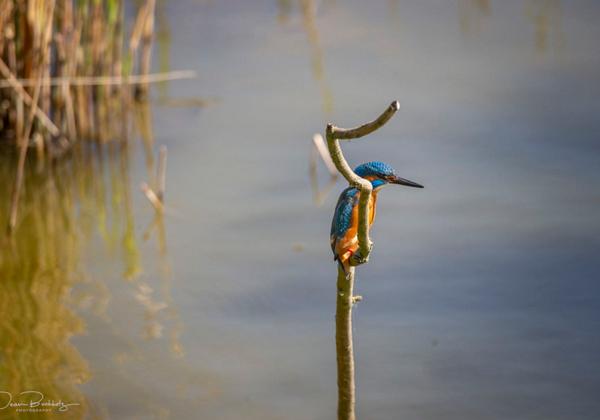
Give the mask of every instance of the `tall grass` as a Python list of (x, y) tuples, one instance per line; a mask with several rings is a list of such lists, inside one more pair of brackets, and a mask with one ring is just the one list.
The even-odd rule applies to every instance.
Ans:
[[(117, 138), (123, 139), (125, 134), (127, 106), (130, 96), (128, 85), (120, 83), (108, 84), (98, 81), (98, 77), (125, 80), (135, 70), (141, 74), (149, 73), (151, 41), (154, 29), (155, 0), (145, 0), (139, 7), (126, 44), (124, 29), (124, 0), (0, 0), (0, 58), (3, 63), (0, 96), (0, 138), (17, 144), (26, 132), (29, 115), (33, 115), (31, 109), (37, 105), (50, 121), (46, 121), (41, 117), (32, 118), (31, 133), (25, 141), (36, 143), (40, 149), (53, 154), (61, 153), (73, 142), (79, 139), (93, 139), (103, 141)], [(139, 98), (144, 94), (144, 85), (136, 89)], [(38, 101), (32, 102), (39, 88)], [(124, 124), (113, 124), (121, 120)]]
[[(0, 0), (0, 142), (15, 145), (18, 150), (18, 161), (11, 199), (7, 231), (11, 234), (16, 224), (17, 210), (22, 188), (27, 151), (33, 146), (39, 158), (57, 158), (69, 150), (75, 142), (83, 140), (104, 143), (113, 140), (125, 141), (128, 133), (128, 116), (132, 97), (142, 99), (146, 97), (147, 83), (143, 83), (143, 77), (149, 73), (152, 36), (154, 31), (155, 0), (136, 2), (139, 6), (126, 43), (124, 27), (124, 0)], [(130, 92), (131, 75), (135, 72), (138, 82), (134, 92)]]

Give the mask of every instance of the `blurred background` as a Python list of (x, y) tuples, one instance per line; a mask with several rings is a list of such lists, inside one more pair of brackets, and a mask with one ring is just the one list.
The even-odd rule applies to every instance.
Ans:
[[(16, 225), (0, 247), (0, 390), (16, 394), (29, 388), (45, 392), (45, 398), (80, 403), (66, 412), (18, 413), (12, 409), (0, 409), (0, 418), (231, 419), (334, 419), (337, 398), (334, 329), (336, 269), (329, 246), (330, 221), (342, 181), (332, 184), (325, 165), (315, 157), (311, 138), (330, 121), (344, 128), (371, 120), (396, 98), (402, 109), (386, 126), (369, 137), (342, 146), (351, 165), (380, 159), (395, 167), (399, 175), (426, 185), (424, 190), (389, 187), (381, 192), (370, 263), (358, 269), (356, 292), (365, 298), (354, 310), (358, 418), (371, 419), (598, 419), (600, 415), (600, 29), (600, 3), (590, 0), (480, 0), (428, 1), (290, 0), (240, 1), (156, 0), (153, 11), (151, 54), (137, 62), (131, 57), (101, 66), (112, 75), (194, 70), (194, 79), (164, 81), (133, 93), (140, 100), (129, 102), (126, 125), (121, 99), (98, 106), (94, 122), (79, 121), (82, 115), (63, 99), (64, 122), (57, 127), (86, 140), (49, 163), (32, 147), (27, 157)], [(138, 47), (144, 50), (143, 8), (154, 2), (125, 1), (112, 16), (109, 5), (101, 22), (117, 34), (139, 32)], [(19, 158), (9, 139), (0, 147), (0, 221), (6, 223)], [(158, 148), (168, 147), (164, 217), (157, 213), (139, 188), (143, 181), (154, 187)], [(75, 93), (74, 103), (90, 104), (112, 96), (99, 90)], [(98, 64), (108, 54), (83, 52), (65, 55)], [(94, 17), (74, 9), (84, 38)], [(98, 66), (78, 64), (86, 76), (103, 76)], [(129, 40), (110, 51), (132, 50)], [(0, 89), (6, 97), (13, 85), (7, 82)], [(20, 28), (4, 25), (4, 35)]]

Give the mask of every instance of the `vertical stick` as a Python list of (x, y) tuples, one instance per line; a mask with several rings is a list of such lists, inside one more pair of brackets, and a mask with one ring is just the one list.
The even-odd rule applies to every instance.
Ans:
[[(151, 63), (151, 53), (152, 41), (154, 29), (155, 0), (147, 0), (145, 5), (146, 11), (146, 15), (142, 31), (142, 50), (140, 60), (140, 74), (145, 75), (149, 74)], [(142, 83), (136, 86), (135, 95), (137, 100), (145, 100), (148, 96), (148, 83)]]
[[(358, 231), (357, 233), (359, 249), (353, 256), (350, 262), (352, 266), (347, 274), (338, 265), (336, 312), (336, 343), (338, 378), (338, 420), (355, 420), (354, 406), (355, 402), (354, 365), (352, 335), (352, 308), (353, 302), (361, 300), (359, 296), (353, 297), (353, 288), (355, 272), (354, 266), (367, 263), (372, 244), (369, 238), (368, 213), (368, 202), (372, 192), (372, 184), (367, 180), (360, 177), (351, 169), (343, 155), (339, 140), (348, 140), (363, 137), (375, 131), (384, 125), (399, 110), (399, 103), (395, 101), (378, 117), (372, 121), (357, 127), (349, 129), (343, 129), (328, 123), (326, 130), (326, 138), (330, 156), (337, 169), (346, 179), (350, 185), (360, 190)], [(361, 258), (355, 258), (359, 253)]]
[(352, 330), (352, 319), (353, 289), (355, 268), (351, 267), (347, 276), (339, 265), (338, 267), (336, 311), (336, 347), (338, 379), (338, 420), (355, 420), (355, 414), (354, 408), (355, 404), (354, 364)]
[(157, 195), (160, 201), (164, 203), (164, 197), (166, 186), (166, 176), (167, 154), (167, 147), (163, 145), (159, 149), (159, 156), (157, 170)]
[(19, 151), (17, 171), (11, 199), (7, 229), (8, 235), (11, 235), (15, 227), (16, 222), (19, 198), (21, 191), (24, 175), (24, 168), (28, 145), (36, 112), (38, 108), (38, 103), (42, 85), (43, 71), (46, 62), (47, 56), (45, 49), (50, 40), (54, 9), (54, 1), (51, 1), (48, 7), (48, 12), (42, 47), (42, 57), (39, 59), (41, 64), (35, 87), (28, 120), (22, 138), (17, 139)]
[(29, 139), (31, 132), (34, 118), (41, 89), (42, 76), (40, 73), (36, 84), (28, 120), (22, 137), (17, 139), (19, 152), (18, 157), (17, 171), (12, 193), (9, 214), (9, 218), (7, 228), (7, 234), (11, 235), (16, 225), (18, 206), (24, 175), (24, 169)]

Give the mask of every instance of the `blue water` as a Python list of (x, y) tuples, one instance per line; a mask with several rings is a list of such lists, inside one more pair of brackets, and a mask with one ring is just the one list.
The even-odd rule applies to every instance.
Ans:
[[(399, 175), (426, 185), (423, 191), (389, 185), (380, 193), (378, 216), (371, 235), (375, 245), (370, 263), (358, 269), (356, 291), (365, 298), (354, 311), (358, 417), (362, 419), (600, 419), (600, 35), (600, 4), (593, 1), (252, 1), (183, 1), (158, 3), (170, 37), (170, 68), (197, 70), (198, 79), (170, 83), (166, 89), (171, 98), (199, 97), (214, 100), (205, 108), (167, 106), (153, 89), (154, 145), (168, 145), (166, 253), (161, 256), (154, 237), (140, 247), (142, 273), (132, 281), (123, 281), (123, 270), (99, 240), (86, 251), (85, 269), (112, 292), (104, 315), (78, 308), (87, 332), (70, 340), (89, 365), (92, 375), (80, 389), (96, 408), (112, 418), (287, 419), (334, 419), (337, 397), (334, 336), (335, 268), (329, 246), (329, 223), (338, 194), (345, 186), (340, 180), (321, 206), (314, 202), (308, 170), (312, 134), (323, 131), (327, 122), (350, 127), (375, 117), (395, 98), (402, 109), (384, 128), (365, 139), (342, 145), (351, 164), (381, 159), (395, 167)], [(133, 154), (131, 181), (136, 220), (135, 235), (140, 239), (153, 212), (136, 186), (147, 177), (141, 150)], [(140, 285), (147, 285), (167, 307), (156, 312), (163, 333), (143, 337), (148, 307), (139, 304)], [(327, 184), (326, 168), (319, 162), (319, 183)]]

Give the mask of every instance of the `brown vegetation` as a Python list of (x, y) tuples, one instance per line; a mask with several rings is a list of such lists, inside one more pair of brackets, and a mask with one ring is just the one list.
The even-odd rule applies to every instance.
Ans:
[[(88, 0), (0, 0), (0, 142), (15, 146), (18, 151), (18, 161), (10, 203), (10, 209), (7, 229), (9, 233), (14, 229), (23, 180), (27, 151), (33, 146), (41, 159), (53, 159), (64, 154), (76, 141), (95, 141), (103, 143), (113, 140), (125, 141), (128, 133), (128, 116), (132, 97), (145, 98), (147, 82), (154, 80), (149, 76), (151, 45), (154, 28), (154, 16), (155, 0), (141, 1), (125, 48), (123, 0), (92, 1)], [(131, 80), (135, 80), (136, 91), (130, 92)]]

